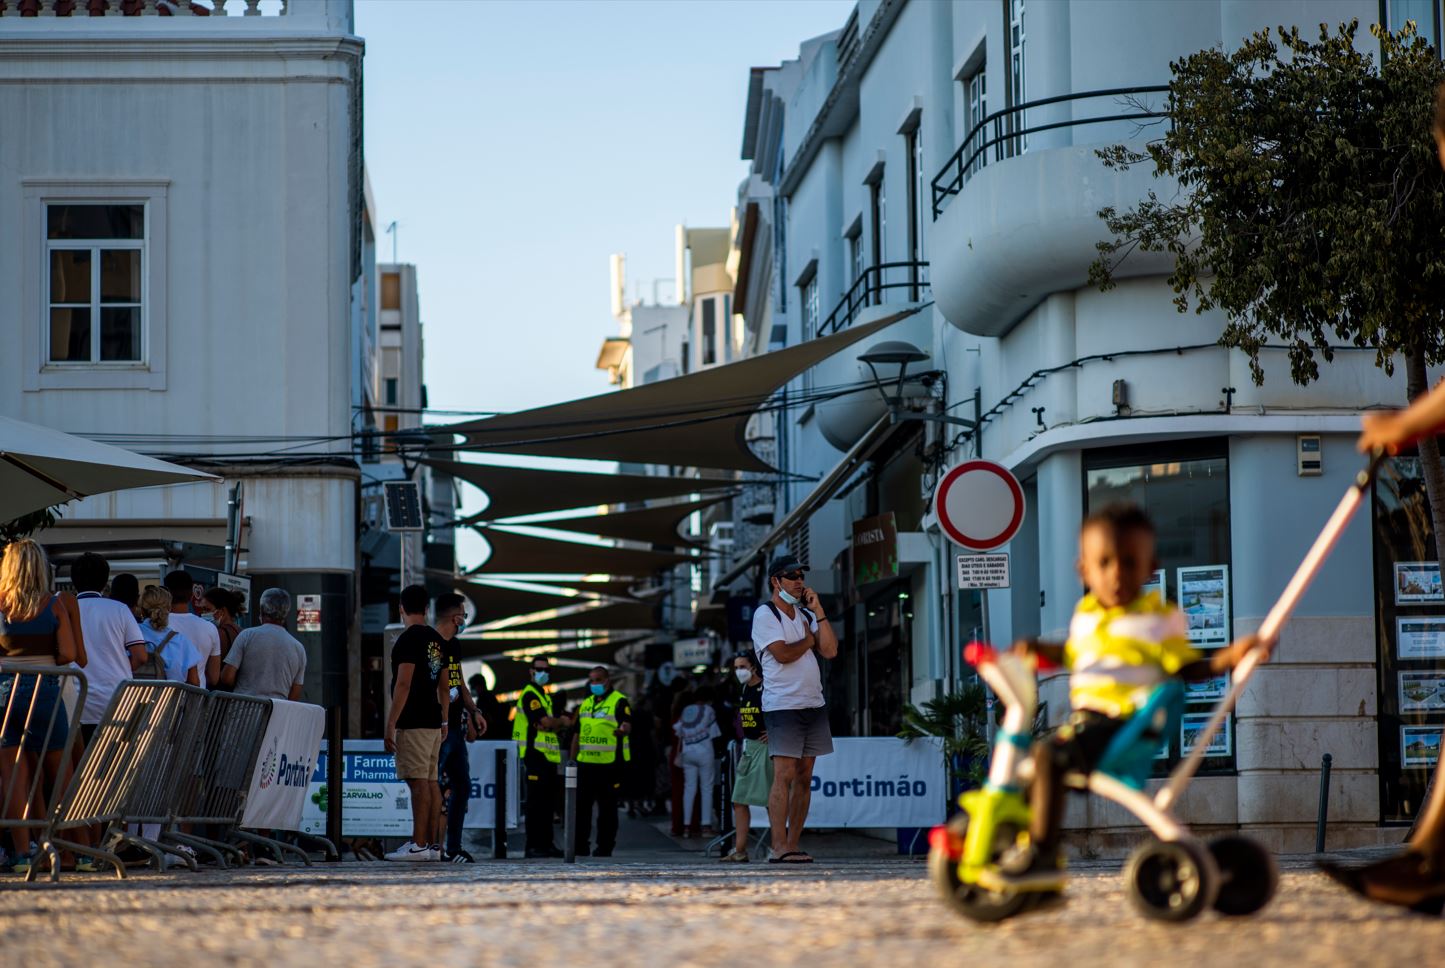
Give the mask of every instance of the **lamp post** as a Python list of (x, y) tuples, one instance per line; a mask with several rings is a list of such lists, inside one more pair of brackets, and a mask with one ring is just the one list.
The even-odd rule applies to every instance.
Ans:
[[(877, 388), (894, 423), (906, 420), (916, 420), (962, 427), (975, 433), (981, 421), (981, 390), (976, 388), (973, 395), (974, 415), (972, 420), (942, 413), (926, 413), (906, 409), (903, 405), (904, 386), (909, 365), (926, 361), (930, 358), (929, 354), (910, 343), (900, 340), (881, 341), (856, 358), (869, 367)], [(886, 380), (880, 375), (878, 367), (898, 366), (897, 378)], [(893, 384), (894, 391), (890, 396), (888, 384)]]

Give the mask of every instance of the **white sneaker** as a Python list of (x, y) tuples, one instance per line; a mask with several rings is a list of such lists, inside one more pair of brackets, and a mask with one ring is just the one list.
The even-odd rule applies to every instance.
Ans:
[(385, 859), (389, 861), (417, 862), (422, 861), (431, 861), (436, 859), (431, 848), (426, 846), (418, 846), (414, 842), (408, 841), (395, 850), (385, 854)]

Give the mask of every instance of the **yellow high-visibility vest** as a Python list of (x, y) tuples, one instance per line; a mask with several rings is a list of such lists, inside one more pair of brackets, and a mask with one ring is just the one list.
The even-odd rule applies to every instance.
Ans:
[[(601, 698), (591, 697), (584, 701), (579, 710), (578, 763), (610, 764), (616, 761), (618, 743), (617, 726), (617, 706), (627, 698), (614, 689)], [(630, 762), (630, 746), (627, 735), (622, 735), (621, 740), (623, 762)]]
[(516, 713), (513, 719), (513, 738), (518, 744), (519, 756), (525, 758), (530, 747), (538, 751), (550, 762), (557, 763), (561, 761), (559, 740), (556, 733), (543, 730), (538, 726), (534, 726), (534, 720), (527, 710), (530, 694), (539, 700), (542, 708), (536, 715), (537, 719), (552, 716), (552, 699), (534, 684), (528, 684), (522, 691), (517, 701)]

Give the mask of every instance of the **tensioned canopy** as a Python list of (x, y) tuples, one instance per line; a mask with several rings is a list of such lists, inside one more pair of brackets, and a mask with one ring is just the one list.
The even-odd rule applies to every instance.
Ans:
[(520, 615), (585, 603), (589, 599), (561, 594), (551, 594), (476, 582), (454, 581), (456, 590), (467, 597), (475, 608), (475, 623), (480, 624)]
[(683, 496), (693, 493), (737, 486), (738, 481), (713, 478), (690, 478), (563, 471), (479, 464), (442, 460), (425, 460), (429, 466), (483, 490), (489, 498), (488, 507), (465, 522), (485, 521), (592, 506)]
[(490, 545), (491, 553), (483, 564), (471, 570), (468, 574), (605, 574), (613, 576), (643, 577), (656, 571), (695, 559), (685, 554), (621, 548), (545, 538), (492, 527), (476, 529)]
[(581, 580), (569, 581), (546, 578), (532, 579), (518, 576), (515, 580), (543, 586), (573, 589), (589, 594), (637, 600), (649, 600), (657, 598), (668, 591), (665, 586), (647, 586), (633, 579), (591, 581)]
[(918, 311), (914, 308), (794, 346), (655, 383), (517, 413), (454, 424), (437, 430), (465, 436), (464, 449), (761, 472), (775, 471), (751, 451), (745, 439), (745, 428), (752, 414), (789, 380), (826, 358)]
[(650, 629), (658, 625), (654, 606), (644, 603), (616, 603), (602, 605), (559, 616), (507, 627), (508, 632), (542, 630), (576, 630), (593, 629), (597, 630)]
[(724, 495), (675, 504), (581, 517), (529, 521), (528, 525), (661, 545), (704, 546), (706, 542), (701, 542), (679, 535), (679, 528), (694, 513), (728, 498)]

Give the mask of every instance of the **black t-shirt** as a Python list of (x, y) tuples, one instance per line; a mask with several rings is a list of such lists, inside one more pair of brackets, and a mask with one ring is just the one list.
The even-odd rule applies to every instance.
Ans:
[(392, 688), (394, 693), (398, 667), (404, 663), (411, 663), (414, 667), (406, 702), (397, 720), (397, 729), (439, 729), (443, 724), (441, 707), (438, 697), (438, 683), (445, 667), (448, 650), (447, 644), (435, 630), (427, 625), (414, 625), (404, 630), (395, 642), (392, 652)]
[(737, 711), (744, 739), (758, 740), (765, 731), (765, 727), (761, 708), (762, 696), (762, 684), (754, 685), (744, 684)]
[(464, 717), (466, 706), (461, 694), (468, 689), (463, 680), (460, 659), (452, 647), (454, 642), (449, 641), (444, 643), (449, 681), (450, 699), (448, 710), (448, 719), (449, 731), (463, 729)]

